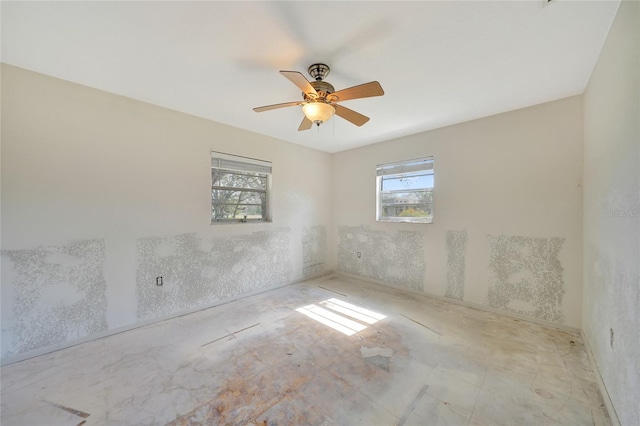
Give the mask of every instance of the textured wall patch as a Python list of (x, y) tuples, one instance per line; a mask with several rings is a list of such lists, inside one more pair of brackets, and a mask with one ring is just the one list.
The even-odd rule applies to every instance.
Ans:
[(394, 232), (376, 231), (367, 226), (351, 227), (342, 225), (339, 229), (338, 262), (338, 269), (347, 273), (377, 280), (409, 289), (424, 291), (425, 262), (422, 233), (405, 231)]
[(445, 296), (459, 300), (463, 300), (464, 295), (465, 273), (465, 257), (467, 241), (467, 234), (466, 230), (460, 231), (450, 230), (446, 232), (446, 244), (448, 256), (447, 259), (447, 288)]
[(312, 227), (304, 227), (303, 232), (303, 238), (302, 242), (303, 248), (303, 277), (305, 278), (319, 275), (326, 272), (326, 258), (327, 244), (325, 226), (314, 226)]
[[(290, 228), (282, 228), (277, 230), (261, 232), (224, 238), (213, 238), (203, 239), (194, 234), (185, 234), (173, 236), (140, 238), (137, 242), (137, 276), (138, 318), (143, 320), (207, 305), (219, 300), (259, 290), (286, 284), (291, 281), (292, 267), (290, 256)], [(163, 279), (163, 286), (156, 286), (156, 280), (161, 275)]]
[(558, 256), (565, 238), (534, 238), (518, 236), (501, 236), (487, 235), (490, 248), (490, 269), (492, 277), (492, 284), (489, 290), (488, 303), (492, 307), (549, 321), (560, 323), (564, 323), (564, 316), (561, 309), (562, 299), (565, 292), (562, 276), (563, 269)]
[(2, 357), (10, 356), (65, 342), (72, 341), (107, 329), (106, 311), (107, 307), (106, 284), (104, 274), (105, 240), (85, 240), (61, 246), (47, 246), (28, 250), (2, 251), (3, 265), (3, 281), (7, 278), (7, 283), (3, 282), (3, 297), (10, 296), (12, 309), (8, 324), (3, 324)]

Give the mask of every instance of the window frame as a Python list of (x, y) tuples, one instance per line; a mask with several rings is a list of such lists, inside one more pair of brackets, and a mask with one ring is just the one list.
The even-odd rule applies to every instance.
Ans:
[[(434, 156), (427, 156), (398, 162), (381, 164), (376, 166), (376, 222), (432, 224), (434, 221), (434, 193), (435, 187)], [(433, 183), (431, 187), (427, 186), (413, 190), (403, 189), (383, 190), (383, 183), (385, 179), (394, 178), (409, 177), (410, 176), (431, 176)], [(383, 199), (385, 195), (391, 195), (409, 192), (421, 192), (430, 193), (430, 201), (422, 203), (384, 203)], [(414, 217), (409, 216), (405, 217), (398, 216), (398, 208), (405, 210), (404, 206), (420, 206), (421, 204), (429, 208), (430, 216)], [(384, 216), (384, 207), (396, 208), (396, 216)]]
[[(211, 171), (210, 175), (211, 183), (211, 224), (248, 223), (267, 223), (272, 222), (271, 203), (272, 163), (268, 161), (213, 151), (211, 151)], [(214, 197), (214, 190), (223, 191), (228, 191), (247, 192), (260, 194), (264, 194), (264, 203), (259, 204), (253, 203), (235, 203), (232, 205), (255, 206), (261, 206), (261, 218), (250, 218), (245, 216), (244, 218), (215, 219), (215, 211), (216, 205), (228, 205), (223, 203), (216, 204)], [(263, 177), (265, 180), (265, 189), (260, 189), (248, 187), (215, 185), (214, 178), (214, 170), (219, 170), (238, 175)]]

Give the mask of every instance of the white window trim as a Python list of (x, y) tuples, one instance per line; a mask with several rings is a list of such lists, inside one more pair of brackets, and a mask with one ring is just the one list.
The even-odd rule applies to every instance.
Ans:
[[(426, 171), (431, 170), (431, 174), (434, 174), (434, 156), (424, 157), (391, 163), (380, 164), (376, 166), (376, 222), (402, 223), (423, 224), (433, 224), (435, 214), (434, 210), (435, 202), (431, 202), (431, 217), (429, 222), (427, 218), (406, 217), (406, 218), (393, 217), (391, 218), (382, 216), (382, 180), (384, 176), (392, 175), (397, 176), (413, 174)], [(435, 188), (432, 191), (433, 194)]]

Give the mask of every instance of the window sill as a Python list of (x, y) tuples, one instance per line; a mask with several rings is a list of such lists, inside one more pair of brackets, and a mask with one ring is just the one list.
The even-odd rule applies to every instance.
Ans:
[(433, 223), (433, 219), (427, 220), (419, 220), (397, 219), (378, 219), (375, 221), (379, 222), (390, 223), (400, 223), (421, 224), (431, 224)]
[(270, 220), (252, 220), (248, 219), (246, 220), (227, 220), (213, 221), (212, 220), (211, 225), (219, 225), (240, 224), (251, 224), (268, 223), (272, 223), (272, 221)]

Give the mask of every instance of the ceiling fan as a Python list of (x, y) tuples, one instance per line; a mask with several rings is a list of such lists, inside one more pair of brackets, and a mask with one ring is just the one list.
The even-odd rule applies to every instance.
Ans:
[(302, 105), (302, 110), (305, 116), (297, 130), (301, 131), (310, 129), (314, 123), (318, 126), (328, 120), (335, 114), (357, 126), (363, 126), (370, 118), (337, 104), (340, 102), (354, 99), (385, 95), (381, 85), (376, 81), (371, 82), (341, 90), (336, 92), (331, 84), (323, 80), (330, 73), (330, 67), (322, 63), (315, 63), (308, 68), (308, 72), (315, 81), (309, 82), (302, 73), (295, 71), (278, 71), (301, 89), (303, 100), (283, 103), (253, 108), (255, 112), (261, 112), (286, 107)]

